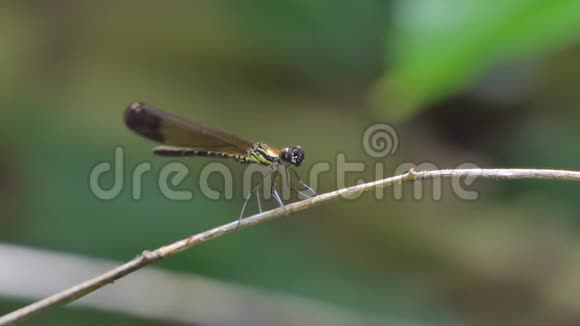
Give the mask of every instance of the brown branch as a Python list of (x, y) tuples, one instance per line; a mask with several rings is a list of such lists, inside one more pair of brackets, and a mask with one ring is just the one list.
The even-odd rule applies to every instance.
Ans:
[(580, 172), (559, 170), (523, 169), (457, 169), (453, 170), (441, 170), (416, 172), (412, 170), (404, 174), (327, 193), (305, 200), (287, 205), (283, 208), (279, 208), (242, 219), (240, 224), (236, 221), (202, 232), (152, 251), (145, 251), (138, 257), (116, 268), (89, 280), (0, 317), (0, 326), (17, 322), (53, 307), (74, 301), (141, 268), (164, 258), (223, 235), (296, 212), (342, 197), (347, 197), (371, 190), (405, 182), (443, 178), (452, 178), (467, 177), (511, 180), (516, 179), (542, 179), (580, 181)]

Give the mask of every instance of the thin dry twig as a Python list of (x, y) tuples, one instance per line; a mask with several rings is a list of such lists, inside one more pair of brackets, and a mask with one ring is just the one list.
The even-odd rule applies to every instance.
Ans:
[(435, 179), (440, 178), (456, 178), (465, 177), (512, 180), (517, 179), (542, 179), (566, 181), (580, 181), (580, 172), (574, 171), (539, 169), (454, 169), (450, 170), (417, 171), (411, 170), (404, 174), (342, 189), (321, 195), (262, 213), (241, 220), (240, 224), (236, 221), (202, 232), (152, 251), (146, 251), (136, 258), (116, 268), (89, 280), (0, 317), (0, 326), (17, 322), (53, 307), (71, 302), (83, 297), (143, 267), (192, 247), (229, 233), (236, 231), (286, 215), (313, 207), (322, 203), (344, 197), (348, 197), (377, 188), (381, 188), (404, 182)]

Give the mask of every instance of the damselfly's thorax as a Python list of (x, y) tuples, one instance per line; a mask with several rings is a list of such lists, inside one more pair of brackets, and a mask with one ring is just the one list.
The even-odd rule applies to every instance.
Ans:
[(296, 146), (280, 150), (272, 146), (262, 142), (256, 142), (247, 152), (247, 163), (257, 163), (268, 166), (270, 165), (279, 164), (300, 166), (304, 159), (304, 151), (300, 146)]

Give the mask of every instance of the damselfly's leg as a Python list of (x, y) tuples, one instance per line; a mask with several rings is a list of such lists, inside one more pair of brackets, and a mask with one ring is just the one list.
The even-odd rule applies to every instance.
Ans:
[(271, 193), (280, 206), (284, 206), (276, 190), (277, 181), (278, 173), (278, 169), (276, 169), (276, 174), (274, 174), (272, 182), (271, 191)]
[(279, 168), (276, 168), (276, 173), (274, 176), (274, 178), (271, 189), (271, 193), (274, 198), (280, 206), (281, 207), (285, 210), (287, 210), (283, 202), (276, 189), (278, 178), (277, 179), (279, 172)]
[(312, 192), (312, 196), (317, 196), (318, 194), (318, 193), (305, 183), (302, 181), (297, 172), (293, 169), (290, 170), (294, 173), (294, 174), (301, 185), (311, 192)]
[(271, 174), (272, 174), (274, 170), (271, 171), (265, 175), (263, 175), (261, 179), (253, 185), (243, 205), (239, 218), (238, 223), (238, 228), (239, 226), (243, 217), (244, 212), (248, 202), (251, 197), (252, 192), (256, 191), (258, 200), (258, 205), (261, 213), (261, 203), (259, 197), (258, 191), (261, 186), (262, 186), (265, 179), (267, 177)]
[(259, 189), (260, 188), (256, 189), (256, 196), (258, 205), (259, 213), (261, 214), (263, 212), (262, 209), (260, 197), (260, 193)]
[(276, 189), (273, 189), (273, 190), (272, 194), (275, 199), (282, 209), (286, 210), (286, 208), (281, 199)]
[(251, 195), (251, 193), (246, 200), (245, 200), (243, 205), (242, 208), (238, 221), (238, 223), (237, 227), (239, 227), (241, 223), (242, 218), (247, 204)]
[(294, 191), (298, 196), (302, 196), (304, 200), (305, 199), (308, 199), (313, 198), (313, 197), (300, 191), (293, 187), (290, 187), (290, 189)]
[(311, 196), (304, 193), (291, 186), (291, 180), (289, 170), (288, 172), (289, 168), (287, 167), (284, 168), (288, 182), (288, 184), (289, 188), (295, 192), (298, 196), (302, 195), (304, 197), (302, 198), (308, 199), (312, 198)]
[(249, 193), (248, 196), (244, 202), (238, 221), (238, 227), (240, 226), (242, 218), (248, 202), (251, 197), (251, 195), (254, 190), (258, 191), (260, 187), (258, 187), (264, 183), (260, 182), (253, 186), (253, 187)]

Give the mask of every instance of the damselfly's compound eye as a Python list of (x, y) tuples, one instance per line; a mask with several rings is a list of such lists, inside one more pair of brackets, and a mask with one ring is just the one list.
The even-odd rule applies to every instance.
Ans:
[(298, 167), (301, 166), (301, 165), (305, 158), (304, 151), (301, 146), (295, 146), (290, 149), (290, 162), (294, 165)]

